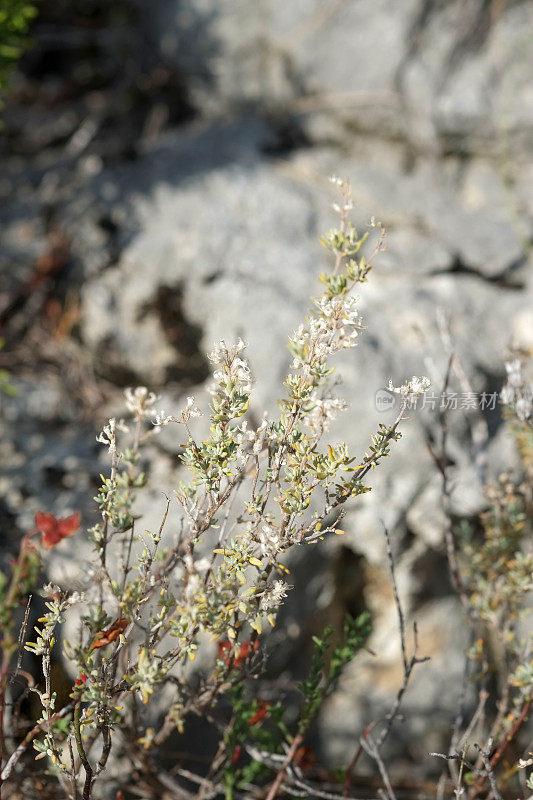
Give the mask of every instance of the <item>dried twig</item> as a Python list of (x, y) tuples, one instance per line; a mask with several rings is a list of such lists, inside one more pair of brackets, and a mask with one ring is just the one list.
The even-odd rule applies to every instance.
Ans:
[(274, 781), (267, 795), (266, 800), (274, 800), (280, 788), (286, 773), (287, 769), (291, 763), (295, 755), (298, 748), (303, 743), (303, 737), (301, 734), (297, 734), (293, 740), (291, 746), (281, 767), (278, 772)]
[(386, 769), (380, 755), (380, 750), (391, 732), (394, 722), (398, 715), (404, 695), (408, 687), (414, 667), (418, 664), (428, 661), (430, 657), (418, 657), (418, 633), (416, 621), (413, 626), (414, 645), (412, 655), (408, 659), (405, 629), (405, 617), (398, 590), (394, 557), (392, 550), (390, 535), (388, 529), (383, 525), (386, 542), (386, 549), (391, 576), (394, 600), (397, 611), (398, 618), (403, 669), (404, 673), (402, 682), (391, 707), (385, 718), (385, 724), (378, 737), (374, 740), (370, 733), (372, 729), (379, 721), (375, 721), (368, 725), (359, 741), (359, 746), (348, 768), (343, 790), (343, 794), (347, 796), (353, 777), (353, 771), (362, 751), (366, 752), (376, 762), (386, 788), (389, 799), (393, 800), (394, 795)]
[[(495, 777), (494, 771), (489, 752), (484, 750), (475, 742), (474, 746), (479, 753), (489, 780), (494, 800), (503, 800), (502, 796), (498, 788)], [(492, 743), (489, 739), (487, 745), (490, 751)]]

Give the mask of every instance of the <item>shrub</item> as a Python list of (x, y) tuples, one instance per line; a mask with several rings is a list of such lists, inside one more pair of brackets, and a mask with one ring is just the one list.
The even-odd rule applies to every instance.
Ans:
[[(517, 474), (504, 474), (486, 487), (487, 508), (473, 520), (453, 520), (450, 514), (447, 535), (447, 548), (452, 582), (462, 604), (470, 642), (466, 657), (463, 683), (448, 752), (439, 755), (447, 760), (451, 779), (457, 795), (473, 800), (479, 797), (501, 798), (503, 789), (515, 793), (525, 786), (533, 789), (533, 776), (523, 774), (532, 763), (520, 740), (532, 703), (533, 679), (533, 639), (531, 634), (532, 584), (533, 565), (531, 515), (532, 508), (533, 404), (532, 388), (523, 377), (521, 359), (515, 358), (506, 365), (507, 381), (502, 390), (500, 400), (507, 412), (508, 425), (516, 440), (520, 463)], [(447, 510), (450, 485), (445, 448), (445, 421), (442, 416), (442, 451), (436, 461), (443, 477), (443, 502)]]
[[(327, 441), (330, 421), (346, 407), (330, 386), (332, 355), (356, 345), (362, 323), (352, 289), (366, 281), (375, 255), (383, 248), (383, 229), (369, 261), (359, 254), (367, 235), (360, 236), (347, 217), (352, 205), (349, 182), (333, 179), (341, 198), (334, 206), (340, 223), (320, 240), (333, 257), (332, 271), (321, 274), (322, 294), (288, 343), (293, 362), (284, 384), (278, 417), (251, 427), (245, 418), (251, 400), (252, 382), (242, 343), (217, 342), (209, 357), (215, 367), (208, 439), (196, 441), (193, 420), (201, 414), (191, 397), (181, 413), (169, 415), (155, 410), (156, 396), (143, 387), (126, 391), (128, 420), (110, 419), (97, 439), (108, 448), (111, 466), (95, 497), (100, 519), (88, 532), (96, 556), (91, 569), (72, 578), (83, 590), (47, 585), (42, 589), (46, 610), (24, 648), (41, 661), (42, 677), (27, 687), (40, 701), (40, 714), (3, 767), (2, 778), (11, 787), (59, 789), (63, 796), (87, 800), (109, 783), (120, 794), (130, 778), (105, 773), (111, 752), (152, 775), (149, 756), (174, 731), (183, 731), (191, 714), (201, 715), (218, 732), (220, 748), (206, 776), (187, 776), (200, 784), (200, 794), (212, 794), (223, 787), (227, 797), (276, 772), (268, 795), (274, 798), (290, 765), (301, 759), (305, 732), (344, 665), (352, 659), (368, 635), (368, 617), (346, 621), (344, 643), (330, 648), (328, 631), (315, 641), (316, 653), (308, 679), (302, 684), (302, 708), (295, 735), (285, 729), (282, 707), (253, 696), (254, 681), (263, 669), (265, 636), (290, 589), (284, 557), (288, 549), (341, 533), (342, 506), (370, 489), (365, 481), (400, 436), (398, 428), (411, 395), (427, 389), (427, 379), (414, 379), (397, 391), (402, 395), (399, 414), (392, 425), (380, 425), (362, 459), (351, 455), (346, 444)], [(24, 537), (10, 575), (1, 576), (2, 618), (0, 708), (4, 708), (13, 670), (20, 676), (21, 647), (27, 628), (16, 631), (16, 612), (37, 585), (44, 552), (76, 533), (80, 523), (79, 514), (61, 520), (44, 511), (36, 515), (35, 528)], [(141, 467), (143, 445), (162, 425), (176, 425), (187, 438), (180, 457), (191, 478), (176, 487), (177, 510), (168, 498), (157, 530), (144, 531), (134, 502), (148, 481)], [(80, 616), (79, 635), (63, 641), (63, 655), (75, 680), (67, 704), (60, 705), (51, 672), (52, 653), (66, 617)], [(165, 718), (153, 728), (149, 703), (154, 694), (163, 693), (168, 700)], [(217, 650), (195, 670), (191, 664), (206, 641), (217, 642)], [(38, 763), (45, 759), (46, 772), (27, 766), (31, 748)], [(172, 515), (179, 533), (174, 539), (166, 533)]]

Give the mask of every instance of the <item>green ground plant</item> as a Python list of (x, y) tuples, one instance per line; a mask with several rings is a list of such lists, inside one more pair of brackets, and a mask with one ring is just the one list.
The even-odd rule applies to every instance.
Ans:
[(27, 2), (27, 0), (0, 0), (0, 98), (6, 91), (11, 70), (23, 53), (27, 45), (30, 24), (37, 14), (36, 4)]

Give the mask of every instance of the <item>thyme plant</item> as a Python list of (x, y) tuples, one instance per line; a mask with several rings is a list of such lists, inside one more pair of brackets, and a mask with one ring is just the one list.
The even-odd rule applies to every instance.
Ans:
[[(284, 746), (293, 760), (310, 721), (332, 683), (361, 646), (368, 632), (366, 618), (347, 624), (345, 644), (335, 649), (329, 669), (322, 668), (326, 644), (320, 641), (310, 677), (303, 685), (302, 715), (293, 736), (283, 725), (282, 712), (249, 693), (264, 664), (264, 640), (291, 588), (285, 558), (290, 548), (314, 543), (331, 534), (341, 534), (342, 506), (370, 489), (365, 481), (400, 436), (398, 429), (411, 395), (426, 390), (428, 380), (415, 378), (398, 390), (403, 398), (394, 424), (379, 426), (362, 458), (351, 454), (346, 444), (328, 440), (329, 422), (346, 407), (331, 386), (332, 356), (356, 345), (362, 327), (354, 289), (367, 280), (374, 257), (383, 247), (384, 231), (378, 229), (378, 241), (369, 260), (359, 253), (365, 240), (347, 218), (352, 205), (350, 183), (333, 178), (341, 199), (334, 205), (340, 223), (320, 240), (332, 256), (332, 269), (319, 276), (323, 292), (289, 341), (292, 363), (284, 383), (278, 414), (254, 427), (246, 416), (251, 403), (252, 380), (242, 339), (233, 345), (220, 340), (208, 356), (214, 366), (209, 435), (203, 442), (194, 435), (194, 419), (202, 414), (191, 397), (181, 413), (168, 415), (156, 409), (157, 398), (144, 387), (126, 391), (127, 420), (110, 419), (97, 438), (109, 451), (110, 468), (95, 497), (99, 518), (88, 534), (94, 549), (93, 565), (76, 575), (72, 586), (46, 586), (42, 591), (46, 610), (24, 647), (41, 661), (43, 677), (28, 688), (37, 696), (41, 709), (35, 723), (15, 749), (4, 739), (2, 781), (14, 786), (29, 785), (37, 773), (27, 766), (32, 747), (36, 760), (45, 762), (47, 778), (38, 772), (41, 785), (55, 786), (61, 797), (90, 799), (110, 785), (120, 798), (127, 780), (105, 772), (112, 752), (158, 782), (150, 756), (174, 731), (183, 732), (191, 715), (201, 715), (218, 733), (220, 748), (206, 777), (188, 776), (203, 797), (223, 785), (227, 796), (258, 777), (257, 741), (262, 742), (262, 763), (277, 774), (269, 795), (277, 794), (285, 768)], [(4, 705), (19, 646), (13, 625), (13, 611), (36, 586), (36, 574), (45, 549), (58, 546), (79, 527), (78, 514), (63, 520), (40, 512), (34, 529), (23, 539), (19, 559), (0, 584), (4, 616), (0, 708)], [(136, 498), (148, 481), (140, 466), (145, 441), (163, 425), (175, 425), (185, 440), (180, 458), (188, 476), (167, 500), (158, 529), (146, 531), (136, 513)], [(60, 704), (49, 666), (62, 638), (63, 655), (74, 681), (67, 703)], [(71, 613), (81, 618), (76, 637), (60, 637), (61, 625)], [(164, 699), (166, 714), (156, 721), (149, 702), (159, 692)], [(260, 733), (264, 724), (272, 726), (275, 716), (279, 723), (277, 744)], [(201, 647), (210, 642), (212, 655), (192, 665)], [(173, 779), (166, 773), (163, 784), (168, 788)]]
[(522, 358), (515, 357), (506, 364), (507, 379), (500, 396), (508, 426), (516, 441), (520, 464), (515, 474), (505, 473), (486, 487), (487, 507), (477, 518), (453, 522), (451, 544), (448, 548), (452, 578), (463, 607), (470, 632), (464, 683), (447, 759), (455, 791), (471, 800), (481, 797), (501, 798), (504, 790), (511, 792), (533, 788), (532, 755), (528, 750), (524, 753), (522, 739), (533, 701), (533, 639), (531, 626), (533, 557), (532, 541), (533, 481), (533, 385), (524, 378)]

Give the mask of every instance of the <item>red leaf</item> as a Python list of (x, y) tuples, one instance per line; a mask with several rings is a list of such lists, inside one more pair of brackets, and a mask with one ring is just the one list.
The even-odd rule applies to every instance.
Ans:
[(305, 745), (301, 745), (297, 749), (293, 760), (303, 771), (311, 768), (316, 764), (316, 757), (312, 748)]
[(50, 549), (62, 541), (62, 539), (69, 537), (79, 528), (81, 519), (80, 514), (77, 513), (62, 519), (57, 519), (53, 514), (44, 512), (37, 512), (35, 515), (35, 523), (36, 527), (41, 533), (41, 542), (45, 549)]
[(58, 520), (58, 528), (61, 538), (65, 538), (71, 535), (79, 528), (81, 520), (79, 512), (70, 516), (60, 520)]
[(113, 622), (112, 625), (103, 631), (99, 631), (96, 633), (95, 638), (91, 646), (91, 650), (103, 647), (115, 641), (122, 634), (129, 624), (129, 620), (125, 618), (120, 618)]
[[(227, 652), (231, 649), (231, 643), (227, 640), (222, 640), (218, 642), (218, 654), (219, 658), (224, 658)], [(229, 658), (226, 659), (226, 664), (229, 665)]]
[(259, 722), (268, 714), (269, 704), (264, 701), (260, 701), (256, 713), (247, 721), (249, 726), (257, 724)]
[(240, 644), (236, 644), (235, 649), (235, 654), (232, 658), (228, 654), (232, 646), (228, 640), (223, 640), (218, 642), (218, 654), (219, 658), (224, 659), (225, 664), (228, 666), (240, 667), (252, 652), (256, 652), (259, 646), (259, 641), (256, 640), (251, 648), (250, 640), (246, 640)]

